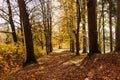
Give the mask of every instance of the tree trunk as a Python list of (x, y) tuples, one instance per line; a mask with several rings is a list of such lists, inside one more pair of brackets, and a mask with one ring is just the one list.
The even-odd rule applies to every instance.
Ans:
[[(86, 32), (86, 16), (85, 15), (87, 14), (83, 13), (82, 15), (83, 25), (82, 23), (83, 27), (83, 30), (82, 28), (83, 34), (83, 53), (86, 53), (87, 51), (87, 47), (86, 49), (87, 45)], [(82, 10), (85, 11), (86, 11), (86, 1), (84, 0), (82, 0), (82, 6), (83, 4)]]
[[(67, 27), (69, 27), (69, 31), (70, 43), (70, 52), (73, 52), (71, 53), (75, 52), (75, 49), (74, 38), (73, 34), (74, 36), (73, 31), (74, 24), (73, 26), (74, 22), (74, 18), (73, 13), (74, 15), (73, 11), (74, 12), (73, 2), (71, 0), (70, 4), (67, 4), (71, 6), (69, 7), (71, 7), (68, 13), (69, 15), (70, 13), (69, 18), (70, 16), (70, 22), (68, 19), (69, 23), (67, 24), (71, 24)], [(71, 14), (72, 14), (72, 15), (71, 16)]]
[(80, 10), (80, 0), (76, 0), (76, 4), (77, 14), (77, 28), (75, 33), (76, 45), (76, 55), (79, 55), (80, 46), (79, 41), (79, 25), (81, 21)]
[(112, 2), (110, 0), (109, 5), (109, 21), (110, 33), (110, 51), (113, 51), (113, 42), (112, 29)]
[(89, 0), (88, 3), (87, 7), (88, 9), (88, 23), (89, 37), (89, 52), (88, 56), (91, 56), (97, 53), (101, 53), (100, 52), (98, 48), (98, 43), (97, 39), (98, 41), (97, 28), (97, 20), (96, 7), (96, 0)]
[(80, 46), (79, 43), (79, 33), (77, 33), (76, 36), (76, 55), (79, 55)]
[(54, 51), (53, 50), (52, 41), (52, 16), (50, 14), (50, 52)]
[(116, 46), (115, 51), (118, 51), (116, 52), (120, 51), (120, 0), (117, 0), (117, 20), (116, 33)]
[(101, 27), (102, 29), (101, 24), (102, 20), (101, 22), (102, 17), (102, 13), (101, 13), (99, 18), (99, 22), (98, 31), (98, 38), (99, 48), (101, 51), (101, 45), (102, 47), (101, 41), (102, 43), (101, 36)]
[(45, 41), (46, 47), (46, 52), (48, 55), (51, 51), (52, 52), (53, 49), (52, 44), (52, 12), (51, 1), (49, 0), (44, 1), (46, 0), (39, 0), (40, 2), (42, 11), (43, 19), (44, 31), (45, 39), (46, 43)]
[(24, 37), (23, 27), (23, 23), (21, 19), (20, 18), (20, 23), (21, 29), (20, 27), (21, 33), (21, 37), (22, 35), (21, 41), (24, 47), (24, 40), (23, 35)]
[(50, 35), (50, 52), (54, 51), (53, 50), (52, 41), (52, 8), (51, 4), (52, 4), (50, 0), (49, 2), (49, 8), (48, 6), (49, 12), (48, 11), (49, 15), (49, 21), (50, 27), (49, 31)]
[(104, 16), (104, 0), (102, 0), (102, 19), (103, 31), (103, 53), (105, 53), (105, 29)]
[(17, 41), (17, 37), (15, 29), (15, 27), (12, 16), (12, 12), (11, 7), (10, 0), (7, 0), (7, 2), (9, 14), (8, 17), (9, 15), (9, 23), (11, 27), (13, 39), (16, 44)]
[(70, 38), (70, 52), (74, 52), (74, 39)]
[(32, 38), (31, 27), (29, 21), (28, 13), (27, 13), (25, 1), (23, 0), (18, 0), (18, 2), (20, 13), (20, 17), (23, 23), (24, 33), (25, 39), (26, 53), (26, 57), (27, 55), (26, 60), (26, 62), (22, 65), (25, 66), (26, 66), (33, 63), (37, 63), (37, 62), (34, 55), (33, 41)]
[(45, 33), (46, 45), (46, 50), (47, 56), (50, 52), (50, 38), (47, 30)]

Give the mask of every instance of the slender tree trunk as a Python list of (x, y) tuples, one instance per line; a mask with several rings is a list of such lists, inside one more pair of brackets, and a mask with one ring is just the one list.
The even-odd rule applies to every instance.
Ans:
[(50, 52), (54, 51), (53, 50), (52, 41), (52, 12), (50, 10), (51, 15), (50, 13)]
[(69, 32), (70, 38), (70, 52), (75, 52), (74, 39), (75, 38), (71, 35), (73, 35), (72, 31), (73, 25), (73, 20), (71, 15), (70, 24), (70, 34)]
[(31, 27), (29, 21), (28, 13), (27, 13), (25, 1), (23, 0), (18, 0), (18, 2), (20, 13), (20, 17), (23, 23), (24, 33), (25, 39), (26, 53), (26, 57), (27, 55), (26, 60), (26, 62), (22, 65), (25, 66), (26, 66), (33, 63), (37, 63), (37, 62), (34, 55), (33, 41), (32, 38)]
[(48, 29), (47, 34), (49, 38), (45, 40), (49, 40), (48, 39), (50, 40), (46, 43), (49, 44), (45, 47), (48, 47), (48, 55), (51, 51), (52, 53), (53, 48), (52, 47), (52, 15), (51, 2), (50, 0), (47, 0), (47, 16), (46, 14), (47, 18), (47, 27)]
[(76, 4), (77, 14), (77, 28), (75, 33), (76, 45), (76, 55), (79, 55), (80, 46), (79, 41), (79, 25), (81, 21), (80, 10), (80, 0), (76, 0)]
[(23, 27), (23, 23), (21, 19), (20, 18), (20, 23), (21, 29), (20, 27), (21, 31), (21, 36), (22, 36), (21, 40), (24, 46), (24, 37), (23, 39), (24, 35)]
[(97, 28), (97, 20), (96, 7), (96, 0), (89, 0), (87, 5), (88, 11), (88, 23), (89, 37), (89, 52), (88, 56), (91, 56), (97, 54), (95, 53), (100, 53), (98, 46), (98, 42), (97, 39), (98, 41)]
[(109, 5), (109, 21), (110, 33), (110, 51), (113, 51), (113, 42), (112, 29), (112, 2), (110, 0)]
[[(47, 15), (46, 16), (47, 16), (47, 22), (46, 23), (47, 23), (47, 30), (46, 33), (47, 33), (47, 38), (46, 38), (46, 41), (47, 41), (47, 46), (46, 47), (49, 48), (47, 49), (48, 50), (48, 55), (51, 52), (50, 47), (52, 46), (50, 45), (51, 44), (51, 33), (50, 32), (51, 32), (50, 29), (52, 27), (50, 26), (50, 4), (49, 4), (49, 0), (47, 0)], [(49, 39), (47, 40), (47, 39)], [(48, 40), (50, 40), (48, 41)]]
[(70, 52), (74, 52), (74, 38), (73, 40), (71, 36), (70, 38)]
[[(70, 15), (70, 50), (71, 52), (75, 52), (75, 44), (73, 43), (75, 43), (73, 35), (75, 35), (71, 32), (73, 31), (74, 24), (73, 26), (74, 22), (74, 16), (72, 15)], [(71, 14), (75, 14), (72, 12), (74, 11), (73, 2), (71, 0), (70, 5), (71, 9), (69, 13)]]
[(47, 31), (43, 32), (45, 33), (45, 37), (46, 43), (45, 42), (46, 48), (46, 50), (47, 56), (50, 52), (50, 40), (49, 42), (50, 38), (48, 32), (48, 30), (46, 28)]
[[(83, 33), (83, 53), (86, 53), (87, 51), (87, 45), (86, 32), (86, 16), (85, 15), (87, 14), (83, 13), (82, 15), (83, 25), (83, 31), (82, 29)], [(82, 6), (83, 4), (82, 10), (85, 11), (86, 9), (86, 1), (84, 0), (82, 0)]]
[(118, 51), (116, 52), (120, 51), (120, 0), (117, 0), (117, 20), (116, 33), (116, 46), (115, 51)]
[(52, 41), (52, 5), (51, 7), (52, 4), (50, 0), (49, 1), (49, 16), (50, 14), (49, 18), (50, 30), (50, 52), (54, 51), (53, 50)]
[(52, 44), (52, 9), (51, 5), (52, 5), (50, 0), (45, 0), (47, 1), (43, 0), (39, 0), (40, 2), (42, 11), (43, 19), (44, 31), (45, 39), (46, 43), (45, 41), (46, 48), (46, 52), (48, 55), (51, 51), (52, 52), (53, 49)]
[(13, 39), (16, 44), (17, 41), (17, 37), (15, 29), (15, 27), (12, 16), (12, 12), (11, 7), (10, 0), (7, 0), (8, 9), (9, 13), (9, 22), (11, 27)]
[(102, 19), (103, 31), (103, 53), (105, 53), (105, 29), (104, 16), (104, 0), (102, 0)]
[(101, 27), (102, 29), (101, 25), (102, 13), (101, 14), (99, 19), (99, 23), (98, 32), (98, 38), (99, 48), (101, 51), (101, 45), (102, 47), (101, 41), (102, 43), (101, 36)]

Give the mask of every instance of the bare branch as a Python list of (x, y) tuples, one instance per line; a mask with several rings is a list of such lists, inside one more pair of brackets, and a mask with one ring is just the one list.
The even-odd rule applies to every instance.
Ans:
[(0, 31), (0, 33), (8, 33), (12, 34), (12, 32), (2, 31)]

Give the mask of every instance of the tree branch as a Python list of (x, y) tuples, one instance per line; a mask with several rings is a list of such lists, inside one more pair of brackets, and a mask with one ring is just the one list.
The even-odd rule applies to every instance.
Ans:
[(0, 31), (0, 33), (8, 33), (12, 34), (12, 32), (2, 31)]

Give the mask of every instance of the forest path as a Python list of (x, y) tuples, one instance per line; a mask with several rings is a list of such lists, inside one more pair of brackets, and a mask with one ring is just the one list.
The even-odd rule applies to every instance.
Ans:
[[(68, 51), (63, 51), (59, 50), (61, 51), (56, 51), (50, 54), (51, 55), (41, 56), (38, 60), (39, 64), (34, 65), (30, 65), (24, 68), (23, 68), (16, 72), (11, 74), (12, 75), (7, 76), (6, 75), (4, 79), (1, 80), (120, 80), (120, 53), (116, 53), (102, 54), (98, 54), (93, 56), (93, 57), (89, 59), (85, 59), (83, 58), (87, 55), (83, 54), (79, 55), (81, 56), (75, 56), (75, 54), (71, 53)], [(82, 59), (84, 59), (84, 63), (81, 65), (80, 66)]]
[[(74, 75), (73, 76), (75, 75), (73, 71), (71, 74), (71, 71), (72, 71), (78, 67), (80, 66), (80, 62), (84, 59), (85, 55), (84, 53), (84, 55), (76, 56), (72, 53), (71, 53), (66, 50), (60, 49), (62, 50), (57, 50), (52, 53), (51, 54), (46, 56), (42, 56), (42, 57), (38, 59), (39, 64), (38, 65), (34, 65), (26, 67), (23, 69), (19, 71), (14, 74), (11, 75), (4, 80), (67, 80), (68, 78), (68, 77), (65, 76), (65, 75), (70, 73), (70, 75)], [(69, 76), (69, 80), (70, 78)]]

